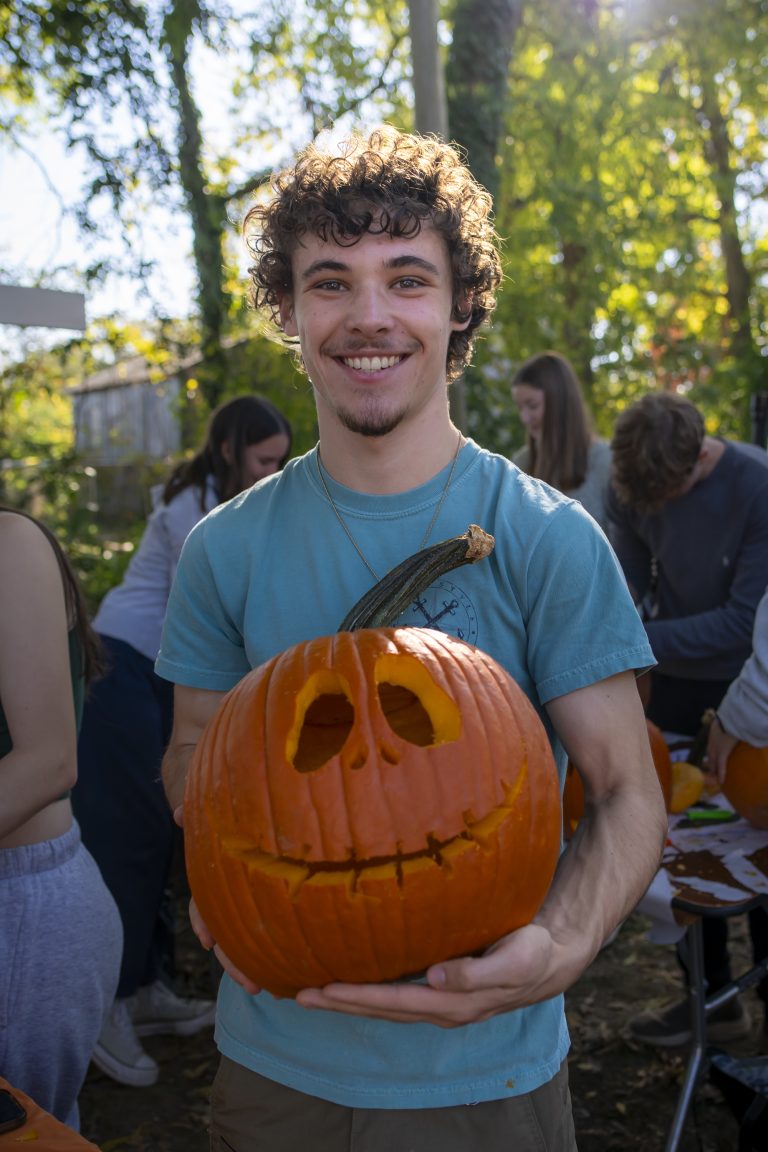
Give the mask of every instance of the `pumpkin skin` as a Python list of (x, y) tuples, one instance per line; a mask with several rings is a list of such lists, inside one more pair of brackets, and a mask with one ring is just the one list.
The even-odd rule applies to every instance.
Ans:
[(725, 777), (721, 790), (735, 811), (743, 818), (755, 826), (762, 829), (768, 828), (768, 747), (758, 748), (740, 741), (733, 749), (728, 758)]
[[(581, 778), (574, 765), (569, 761), (567, 765), (562, 799), (563, 821), (563, 835), (566, 840), (571, 838), (584, 812), (584, 793)], [(672, 796), (672, 764), (669, 749), (661, 731), (655, 724), (646, 718), (646, 723), (652, 755), (663, 794), (667, 812), (671, 812)]]
[(660, 729), (651, 721), (646, 718), (646, 723), (652, 755), (663, 794), (667, 812), (671, 811), (672, 787), (672, 763), (669, 748)]
[(434, 962), (477, 952), (533, 919), (549, 888), (560, 849), (560, 800), (556, 767), (543, 725), (523, 691), (497, 662), (471, 645), (427, 628), (381, 628), (339, 633), (294, 646), (248, 674), (225, 698), (198, 745), (188, 775), (184, 806), (185, 848), (190, 888), (206, 924), (226, 954), (255, 984), (281, 997), (332, 982), (381, 982), (422, 971)]

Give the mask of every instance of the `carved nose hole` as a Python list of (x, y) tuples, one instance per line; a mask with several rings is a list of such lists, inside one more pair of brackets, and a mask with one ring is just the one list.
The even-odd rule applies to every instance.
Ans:
[(385, 716), (392, 730), (402, 739), (412, 744), (424, 747), (430, 746), (434, 741), (434, 732), (432, 722), (428, 713), (416, 694), (409, 689), (399, 685), (383, 681), (378, 684), (379, 700)]
[(315, 771), (340, 752), (354, 724), (354, 709), (344, 694), (325, 693), (317, 697), (307, 709), (299, 737), (297, 751), (293, 761), (295, 768), (300, 772)]

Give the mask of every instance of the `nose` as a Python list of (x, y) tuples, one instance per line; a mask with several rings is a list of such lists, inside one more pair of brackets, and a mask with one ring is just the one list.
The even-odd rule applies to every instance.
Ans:
[(347, 325), (350, 331), (368, 334), (384, 332), (391, 328), (393, 323), (391, 305), (386, 292), (378, 284), (359, 285), (354, 291), (347, 314)]

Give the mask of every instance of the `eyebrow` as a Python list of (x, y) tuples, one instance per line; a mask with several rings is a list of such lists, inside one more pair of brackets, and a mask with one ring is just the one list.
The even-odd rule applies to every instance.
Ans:
[[(437, 276), (440, 274), (440, 269), (430, 261), (413, 254), (402, 254), (384, 262), (384, 268), (392, 270), (398, 270), (408, 268), (417, 268)], [(342, 261), (334, 259), (327, 258), (315, 261), (302, 272), (301, 279), (306, 280), (320, 272), (340, 272), (349, 271), (350, 266)]]

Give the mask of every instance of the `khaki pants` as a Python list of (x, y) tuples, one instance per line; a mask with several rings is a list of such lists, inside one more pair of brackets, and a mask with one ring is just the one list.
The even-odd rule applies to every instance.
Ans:
[(469, 1106), (417, 1109), (348, 1108), (301, 1093), (265, 1078), (223, 1057), (212, 1088), (211, 1152), (475, 1152), (576, 1152), (566, 1062), (552, 1081), (529, 1094)]

